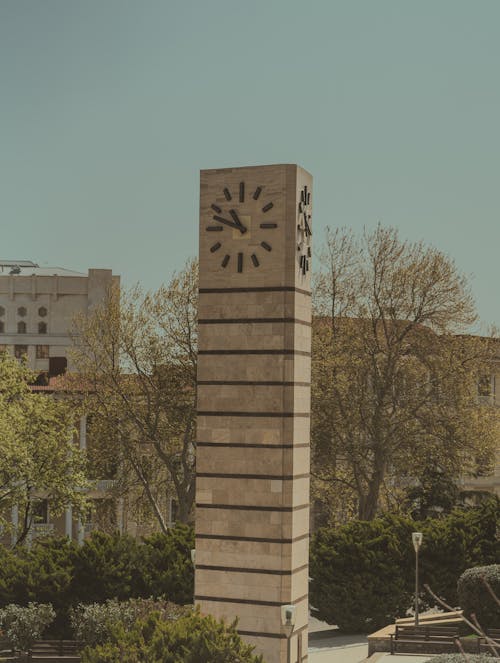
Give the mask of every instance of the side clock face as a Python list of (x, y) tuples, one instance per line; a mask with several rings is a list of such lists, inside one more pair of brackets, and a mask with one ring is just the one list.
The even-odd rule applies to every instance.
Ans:
[(240, 182), (236, 192), (227, 187), (223, 189), (224, 202), (212, 203), (210, 224), (205, 227), (206, 232), (214, 235), (215, 242), (210, 246), (210, 252), (221, 256), (220, 264), (222, 268), (232, 269), (240, 273), (247, 269), (254, 269), (260, 266), (262, 257), (272, 251), (273, 232), (278, 228), (278, 224), (272, 221), (273, 202), (266, 199), (263, 193), (264, 187), (259, 186), (249, 192), (246, 191), (245, 182)]
[(311, 194), (305, 185), (301, 192), (298, 207), (297, 240), (297, 257), (301, 274), (304, 275), (309, 271), (311, 255), (311, 240), (312, 236), (311, 225), (312, 212), (311, 203)]

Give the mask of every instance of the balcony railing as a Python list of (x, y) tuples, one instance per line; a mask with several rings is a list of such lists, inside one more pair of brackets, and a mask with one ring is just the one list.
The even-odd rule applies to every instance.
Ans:
[(54, 523), (37, 523), (32, 526), (32, 538), (42, 538), (40, 537), (50, 536), (54, 534)]

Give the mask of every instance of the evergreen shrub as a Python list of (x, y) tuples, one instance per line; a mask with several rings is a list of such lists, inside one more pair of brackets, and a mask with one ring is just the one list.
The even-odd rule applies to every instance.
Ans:
[(165, 621), (157, 613), (153, 613), (147, 618), (136, 623), (135, 627), (127, 631), (121, 626), (113, 632), (112, 641), (94, 648), (86, 648), (82, 653), (82, 663), (137, 663), (142, 660), (151, 663), (263, 663), (262, 657), (252, 654), (253, 648), (242, 641), (236, 630), (236, 624), (227, 625), (223, 622), (216, 621), (212, 616), (202, 617), (197, 611), (174, 621)]
[(420, 522), (396, 515), (384, 515), (372, 521), (355, 521), (333, 528), (321, 528), (312, 539), (310, 555), (310, 601), (317, 617), (347, 632), (372, 632), (394, 621), (395, 617), (403, 617), (413, 606), (415, 555), (411, 541), (411, 532), (423, 531), (423, 543), (419, 556), (420, 580), (422, 591), (419, 598), (421, 610), (434, 606), (434, 600), (422, 588), (427, 583), (433, 591), (452, 605), (458, 605), (457, 582), (459, 575), (468, 567), (491, 564), (500, 561), (500, 542), (497, 531), (500, 526), (500, 500), (494, 497), (473, 508), (455, 510), (449, 515)]

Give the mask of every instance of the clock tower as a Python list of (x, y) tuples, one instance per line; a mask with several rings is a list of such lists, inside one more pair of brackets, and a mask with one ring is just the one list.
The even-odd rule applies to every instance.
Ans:
[[(200, 205), (200, 264), (197, 452), (195, 600), (203, 612), (231, 621), (237, 616), (239, 633), (270, 663), (286, 663), (288, 647), (293, 661), (307, 661), (309, 508), (310, 369), (311, 327), (310, 271), (312, 226), (312, 177), (298, 166), (286, 164), (201, 171)], [(282, 624), (285, 604), (295, 623), (291, 634)]]

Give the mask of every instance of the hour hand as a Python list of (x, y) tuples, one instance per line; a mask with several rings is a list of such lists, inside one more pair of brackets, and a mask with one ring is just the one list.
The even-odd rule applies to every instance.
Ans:
[(230, 227), (237, 229), (241, 231), (241, 227), (236, 223), (234, 221), (230, 221), (221, 217), (217, 215), (214, 215), (213, 218), (215, 220)]
[(247, 228), (242, 224), (235, 210), (231, 208), (230, 213), (230, 214), (234, 221), (236, 223), (242, 234), (246, 232)]

